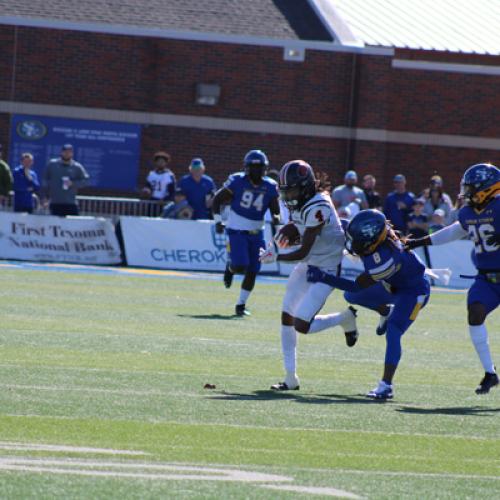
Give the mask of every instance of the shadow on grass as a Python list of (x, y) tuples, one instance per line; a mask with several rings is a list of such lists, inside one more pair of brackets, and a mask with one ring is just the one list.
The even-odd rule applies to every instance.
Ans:
[(368, 399), (363, 395), (350, 396), (333, 394), (303, 395), (295, 391), (258, 390), (250, 393), (230, 393), (223, 391), (208, 398), (213, 399), (227, 401), (271, 401), (287, 399), (288, 400), (293, 400), (298, 403), (309, 404), (317, 404), (321, 405), (328, 404), (371, 404), (383, 402), (384, 401), (376, 401)]
[(407, 407), (402, 407), (397, 409), (398, 412), (411, 414), (430, 415), (441, 415), (464, 416), (491, 416), (492, 414), (500, 412), (500, 408), (491, 408), (479, 406), (467, 407), (429, 408)]
[(196, 314), (192, 315), (188, 314), (177, 314), (178, 317), (195, 319), (206, 320), (226, 320), (241, 319), (241, 317), (235, 314), (230, 315), (212, 314)]

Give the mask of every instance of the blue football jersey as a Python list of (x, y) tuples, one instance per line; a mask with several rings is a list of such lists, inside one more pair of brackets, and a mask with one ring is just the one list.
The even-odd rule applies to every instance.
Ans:
[(275, 181), (267, 177), (263, 177), (261, 182), (257, 187), (253, 184), (245, 173), (241, 172), (231, 175), (223, 186), (232, 193), (232, 198), (229, 215), (227, 223), (228, 228), (240, 230), (254, 230), (263, 226), (265, 214), (269, 207), (272, 200), (279, 198), (278, 186)]
[(479, 211), (469, 206), (462, 207), (459, 212), (459, 221), (463, 229), (468, 232), (469, 238), (475, 243), (475, 257), (474, 262), (478, 270), (500, 270), (500, 246), (496, 244), (487, 244), (488, 235), (500, 233), (500, 196), (497, 196), (489, 202), (483, 210)]
[(365, 270), (375, 281), (382, 281), (390, 285), (396, 289), (415, 289), (418, 291), (421, 287), (424, 294), (428, 284), (424, 278), (425, 266), (417, 255), (410, 251), (405, 251), (401, 243), (397, 241), (394, 245), (390, 242), (385, 242), (378, 247), (376, 251), (369, 255), (362, 257)]

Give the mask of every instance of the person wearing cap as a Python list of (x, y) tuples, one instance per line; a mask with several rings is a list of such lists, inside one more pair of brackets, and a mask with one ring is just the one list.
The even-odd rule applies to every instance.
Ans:
[(332, 199), (336, 209), (343, 207), (349, 206), (352, 213), (353, 209), (352, 203), (356, 203), (362, 209), (368, 208), (368, 203), (364, 191), (360, 188), (356, 186), (358, 180), (356, 172), (350, 169), (344, 176), (344, 184), (335, 188), (332, 193)]
[(0, 143), (0, 205), (8, 197), (13, 185), (13, 179), (11, 170), (8, 164), (2, 159), (3, 153), (2, 145)]
[(39, 190), (40, 186), (36, 172), (32, 170), (33, 162), (33, 155), (27, 151), (21, 154), (21, 161), (19, 166), (15, 168), (13, 173), (14, 207), (14, 212), (22, 212), (33, 213), (35, 206), (35, 192)]
[(424, 205), (426, 200), (423, 198), (417, 198), (413, 205), (413, 211), (409, 214), (407, 222), (408, 229), (412, 236), (413, 237), (422, 237), (428, 234), (428, 230), (429, 226), (428, 222), (428, 218), (423, 212)]
[(75, 215), (79, 215), (79, 211), (76, 199), (77, 191), (88, 183), (89, 179), (89, 175), (81, 163), (74, 160), (74, 150), (72, 144), (64, 144), (61, 149), (60, 157), (50, 160), (43, 173), (42, 182), (42, 189), (44, 197), (44, 206), (50, 198), (49, 208), (52, 215), (62, 216)]
[(205, 174), (206, 169), (202, 158), (193, 158), (190, 163), (189, 168), (189, 174), (183, 176), (178, 185), (181, 190), (184, 194), (188, 203), (193, 209), (192, 219), (211, 219), (212, 217), (210, 209), (216, 189), (215, 183), (211, 177)]
[(431, 220), (431, 222), (429, 228), (429, 234), (431, 234), (438, 231), (446, 226), (445, 221), (445, 212), (443, 209), (437, 208), (432, 215)]
[(193, 210), (186, 199), (186, 197), (182, 191), (178, 186), (175, 191), (174, 197), (174, 201), (167, 202), (163, 208), (161, 216), (163, 218), (173, 219), (192, 220)]
[(397, 174), (393, 179), (394, 190), (387, 196), (384, 205), (384, 213), (393, 225), (394, 229), (406, 234), (408, 217), (412, 210), (415, 198), (414, 194), (406, 190), (406, 180), (405, 176), (401, 174)]

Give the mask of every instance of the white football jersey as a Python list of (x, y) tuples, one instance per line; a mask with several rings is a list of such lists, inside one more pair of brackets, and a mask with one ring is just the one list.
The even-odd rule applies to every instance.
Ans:
[(342, 258), (345, 239), (344, 233), (337, 213), (329, 194), (325, 193), (318, 193), (305, 204), (300, 210), (291, 212), (291, 219), (296, 225), (302, 236), (307, 228), (325, 224), (317, 237), (308, 255), (303, 261), (309, 264), (324, 268), (331, 270), (336, 269), (340, 263)]
[(163, 172), (159, 174), (156, 170), (151, 171), (147, 177), (147, 181), (151, 188), (151, 198), (159, 200), (163, 200), (167, 196), (168, 192), (168, 187), (171, 183), (175, 183), (175, 175), (168, 169)]

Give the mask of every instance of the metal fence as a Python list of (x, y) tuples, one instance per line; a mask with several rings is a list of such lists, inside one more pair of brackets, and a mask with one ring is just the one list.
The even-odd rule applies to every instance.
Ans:
[[(159, 217), (162, 212), (164, 204), (163, 202), (133, 198), (103, 197), (95, 196), (77, 196), (77, 201), (81, 215), (88, 216), (96, 216), (109, 218), (116, 222), (120, 216), (124, 215), (131, 216), (138, 216)], [(13, 196), (4, 199), (0, 204), (0, 211), (13, 211)], [(50, 214), (49, 207), (38, 203), (36, 208), (33, 213), (35, 214), (46, 215)]]

